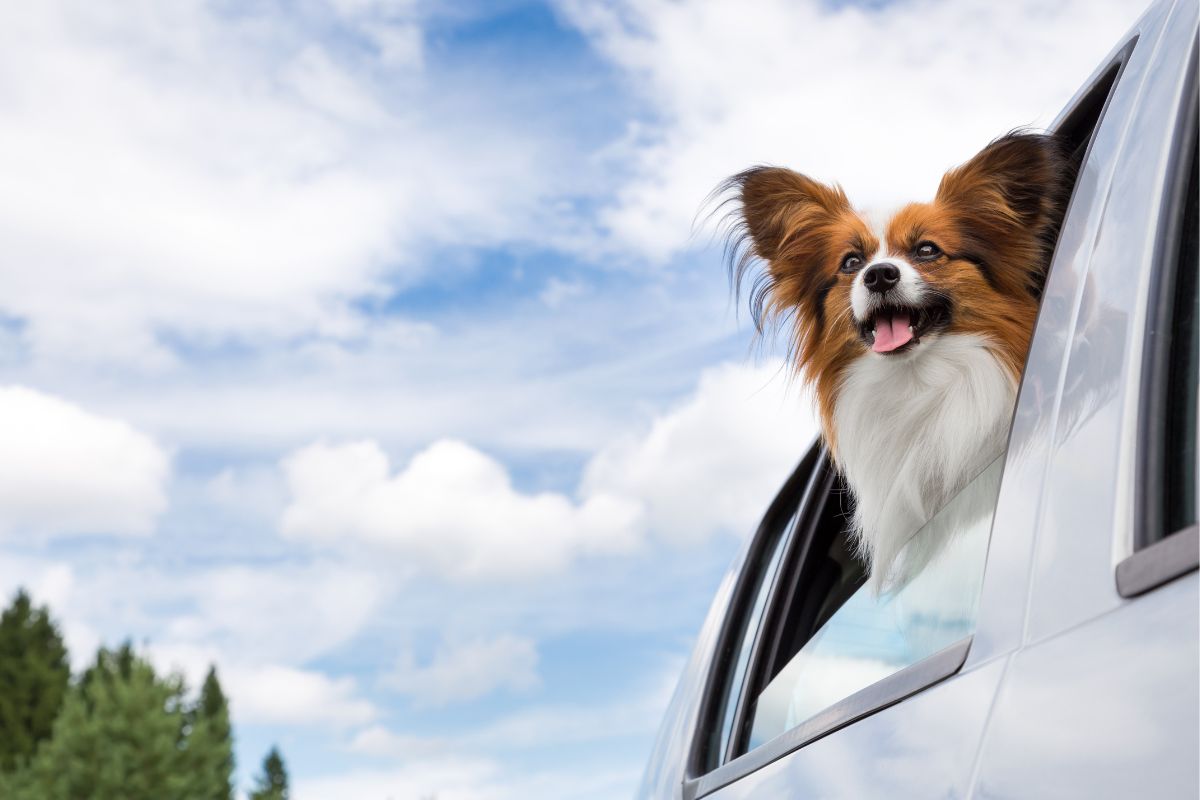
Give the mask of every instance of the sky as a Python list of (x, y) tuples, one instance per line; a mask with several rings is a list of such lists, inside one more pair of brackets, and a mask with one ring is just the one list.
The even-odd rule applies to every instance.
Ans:
[(728, 563), (816, 433), (809, 400), (775, 337), (760, 338), (731, 292), (706, 198), (722, 178), (758, 163), (782, 164), (841, 185), (866, 210), (930, 197), (942, 173), (1012, 127), (1048, 125), (1142, 10), (1142, 3), (1105, 0), (783, 2), (300, 0), (289, 2), (47, 0), (0, 7), (0, 577), (5, 597), (23, 585), (54, 611), (78, 668), (101, 646), (131, 639), (163, 670), (180, 670), (195, 687), (211, 662), (231, 697), (240, 787), (247, 787), (272, 743), (283, 749), (297, 798), (614, 798), (632, 794), (675, 680)]

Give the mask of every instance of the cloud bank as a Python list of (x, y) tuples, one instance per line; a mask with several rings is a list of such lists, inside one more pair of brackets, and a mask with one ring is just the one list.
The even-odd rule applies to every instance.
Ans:
[(170, 455), (154, 440), (122, 421), (94, 414), (62, 399), (20, 386), (0, 387), (0, 506), (0, 534), (37, 537), (70, 534), (148, 535), (154, 531), (156, 521), (167, 505), (166, 484), (170, 475)]
[(632, 547), (637, 508), (619, 498), (600, 494), (578, 503), (558, 493), (524, 494), (514, 489), (506, 470), (499, 462), (467, 444), (443, 439), (417, 454), (403, 470), (391, 475), (387, 456), (374, 441), (337, 445), (313, 444), (289, 456), (282, 464), (293, 500), (283, 515), (282, 530), (286, 536), (334, 545), (350, 540), (391, 551), (452, 578), (518, 577), (563, 569), (579, 553), (625, 551)]
[(1015, 126), (1048, 124), (1146, 5), (1138, 0), (1069, 0), (1057, 3), (917, 0), (882, 4), (771, 1), (743, 5), (711, 0), (683, 3), (666, 0), (621, 0), (607, 4), (562, 0), (560, 9), (626, 78), (646, 110), (612, 154), (625, 176), (600, 214), (600, 227), (612, 240), (608, 246), (660, 261), (679, 251), (690, 239), (692, 221), (700, 203), (721, 179), (758, 163), (781, 164), (845, 186), (852, 200), (870, 208), (930, 198), (942, 173)]
[[(407, 5), (340, 3), (274, 11), (268, 6), (238, 11), (198, 2), (112, 6), (65, 1), (5, 6), (0, 13), (0, 168), (7, 190), (0, 195), (2, 314), (20, 321), (22, 345), (36, 356), (70, 364), (120, 363), (150, 370), (176, 364), (178, 339), (207, 348), (233, 340), (280, 341), (299, 336), (352, 337), (364, 325), (351, 300), (388, 294), (391, 286), (409, 284), (427, 267), (416, 254), (433, 242), (488, 243), (527, 229), (539, 191), (538, 139), (503, 117), (454, 107), (455, 93), (429, 92), (423, 81), (420, 28)], [(365, 43), (359, 52), (337, 47), (331, 32)]]
[(515, 578), (563, 571), (580, 557), (630, 553), (652, 538), (680, 545), (702, 541), (723, 531), (745, 536), (816, 434), (816, 427), (805, 401), (789, 390), (784, 365), (775, 361), (760, 367), (725, 365), (705, 371), (693, 396), (653, 422), (647, 432), (630, 435), (601, 450), (588, 462), (575, 497), (553, 492), (525, 493), (515, 487), (504, 465), (464, 442), (440, 440), (415, 455), (405, 467), (393, 473), (383, 448), (371, 441), (334, 445), (317, 443), (294, 452), (281, 463), (291, 498), (280, 523), (286, 536), (337, 549), (364, 545), (397, 555), (413, 565), (453, 579)]
[(540, 685), (536, 644), (532, 639), (511, 635), (502, 636), (442, 644), (427, 665), (417, 665), (410, 652), (405, 654), (395, 670), (383, 677), (383, 684), (388, 688), (411, 697), (418, 706), (427, 707), (472, 701), (497, 690), (528, 691)]

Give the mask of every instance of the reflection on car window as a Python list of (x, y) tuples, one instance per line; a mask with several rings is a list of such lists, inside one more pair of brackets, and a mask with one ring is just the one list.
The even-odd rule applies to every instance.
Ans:
[(908, 541), (905, 547), (910, 565), (920, 565), (905, 580), (880, 596), (864, 584), (829, 618), (760, 693), (755, 703), (748, 747), (753, 749), (850, 695), (967, 637), (974, 628), (989, 534), (1000, 482), (1003, 457), (995, 461)]

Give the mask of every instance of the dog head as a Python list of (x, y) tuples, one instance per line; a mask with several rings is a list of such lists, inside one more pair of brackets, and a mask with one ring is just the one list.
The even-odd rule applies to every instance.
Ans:
[(724, 184), (741, 203), (733, 218), (732, 267), (739, 290), (754, 263), (766, 265), (754, 284), (752, 307), (760, 330), (764, 322), (787, 320), (791, 327), (791, 349), (796, 365), (814, 385), (828, 435), (839, 378), (855, 359), (887, 359), (899, 365), (919, 357), (930, 340), (957, 333), (977, 334), (1017, 381), (1027, 351), (1046, 270), (1071, 185), (1068, 161), (1059, 142), (1052, 136), (1015, 131), (991, 143), (967, 163), (946, 173), (932, 202), (910, 204), (881, 220), (856, 212), (843, 191), (782, 167), (757, 167), (735, 176)]

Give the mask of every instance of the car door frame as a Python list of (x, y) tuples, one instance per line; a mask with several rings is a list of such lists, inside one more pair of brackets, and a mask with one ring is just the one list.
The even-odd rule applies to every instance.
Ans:
[[(686, 800), (703, 797), (752, 775), (765, 766), (796, 752), (808, 744), (898, 703), (943, 681), (959, 672), (967, 662), (972, 649), (973, 637), (967, 637), (930, 658), (906, 668), (834, 705), (821, 714), (763, 746), (730, 760), (711, 770), (703, 771), (693, 741), (681, 795)], [(715, 690), (719, 687), (732, 644), (729, 620), (746, 607), (748, 587), (743, 585), (735, 592), (710, 665), (698, 715), (699, 729), (712, 717)], [(1120, 46), (1084, 86), (1058, 120), (1057, 127), (1070, 125), (1088, 91), (1109, 72), (1115, 88), (1139, 37), (1135, 34)], [(790, 550), (802, 550), (803, 541), (788, 545)], [(1102, 108), (1096, 128), (1105, 120)], [(1111, 90), (1104, 101), (1106, 109)]]

